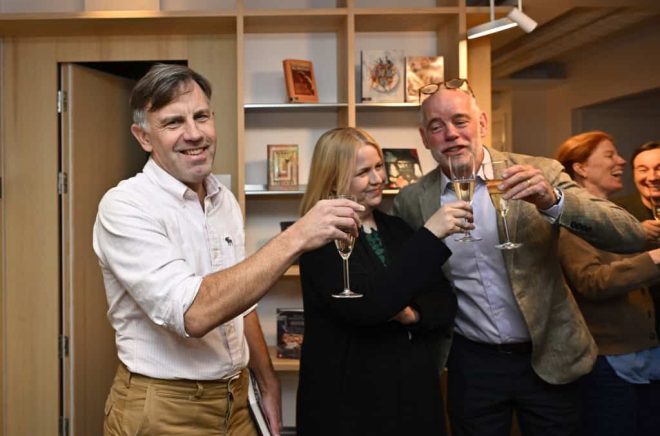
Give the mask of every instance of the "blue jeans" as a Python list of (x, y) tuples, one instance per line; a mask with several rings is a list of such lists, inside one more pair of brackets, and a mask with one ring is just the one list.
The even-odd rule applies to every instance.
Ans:
[(583, 377), (579, 382), (582, 406), (581, 411), (581, 435), (588, 436), (654, 436), (660, 433), (660, 383), (654, 382), (650, 384), (632, 384), (619, 377), (604, 357), (599, 355), (591, 373)]

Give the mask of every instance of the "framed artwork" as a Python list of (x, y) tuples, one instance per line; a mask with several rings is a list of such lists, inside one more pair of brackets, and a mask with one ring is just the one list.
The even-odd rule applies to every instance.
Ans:
[(288, 98), (289, 102), (311, 102), (315, 103), (318, 102), (318, 96), (313, 67), (312, 62), (307, 60), (285, 59), (283, 63), (284, 72)]
[(298, 189), (298, 145), (286, 144), (270, 144), (267, 146), (268, 162), (268, 189), (293, 190)]
[(406, 56), (406, 91), (405, 98), (406, 102), (419, 102), (419, 88), (432, 83), (441, 83), (444, 79), (444, 58), (441, 56)]
[(404, 55), (402, 50), (365, 50), (361, 52), (362, 96), (362, 102), (404, 102)]

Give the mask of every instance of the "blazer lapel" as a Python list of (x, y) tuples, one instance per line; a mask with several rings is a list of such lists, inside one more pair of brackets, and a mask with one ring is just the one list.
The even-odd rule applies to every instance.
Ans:
[(426, 222), (441, 206), (440, 197), (442, 192), (441, 179), (441, 170), (439, 166), (431, 172), (427, 178), (422, 181), (424, 184), (424, 189), (422, 195), (420, 195), (418, 199), (420, 208), (422, 215), (422, 223)]

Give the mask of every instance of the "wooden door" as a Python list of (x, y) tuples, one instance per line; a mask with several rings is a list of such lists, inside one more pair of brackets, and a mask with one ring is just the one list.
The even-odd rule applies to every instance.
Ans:
[(99, 201), (105, 192), (120, 181), (137, 173), (146, 162), (146, 155), (130, 133), (131, 116), (127, 101), (134, 81), (75, 64), (60, 64), (61, 88), (64, 94), (61, 122), (61, 168), (66, 177), (67, 187), (61, 197), (62, 285), (62, 332), (69, 342), (69, 353), (61, 360), (62, 380), (62, 414), (68, 419), (69, 435), (101, 435), (105, 401), (118, 363), (113, 331), (106, 316), (107, 304), (100, 268), (92, 246), (92, 230)]

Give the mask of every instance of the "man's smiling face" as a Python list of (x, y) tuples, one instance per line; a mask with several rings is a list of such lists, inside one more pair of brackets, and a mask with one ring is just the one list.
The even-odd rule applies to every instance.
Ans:
[(134, 124), (131, 129), (144, 150), (150, 153), (155, 162), (162, 168), (174, 177), (198, 193), (203, 189), (203, 181), (211, 173), (216, 145), (216, 134), (213, 114), (207, 97), (197, 83), (189, 82), (182, 85), (180, 92), (172, 101), (163, 107), (153, 111), (146, 111), (146, 129)]
[(445, 173), (448, 174), (448, 156), (461, 154), (470, 151), (475, 154), (475, 165), (477, 169), (481, 164), (483, 156), (482, 138), (486, 135), (487, 121), (486, 116), (478, 107), (473, 97), (467, 92), (457, 89), (440, 89), (424, 101), (422, 107), (423, 121), (419, 130), (425, 147), (430, 150), (434, 158), (440, 165)]

